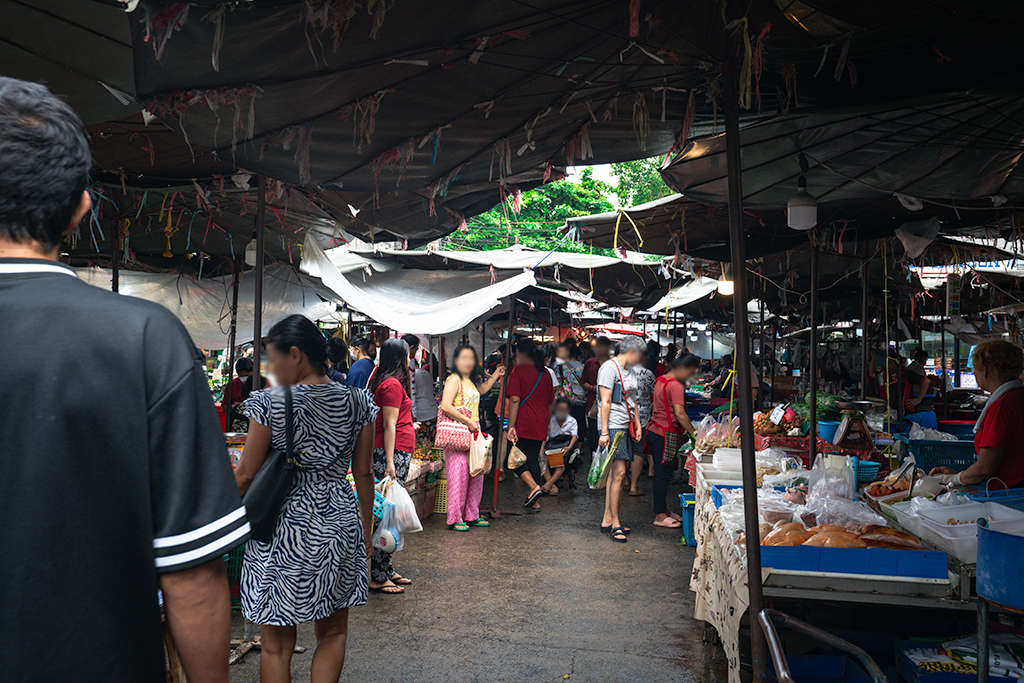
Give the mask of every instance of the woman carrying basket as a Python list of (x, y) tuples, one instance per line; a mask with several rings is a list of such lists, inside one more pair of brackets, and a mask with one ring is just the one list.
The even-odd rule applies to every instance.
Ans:
[(498, 366), (492, 376), (486, 378), (479, 364), (475, 349), (469, 345), (460, 345), (455, 349), (453, 359), (453, 371), (447, 379), (443, 390), (438, 419), (440, 442), (447, 445), (444, 449), (446, 479), (447, 521), (448, 529), (463, 532), (468, 531), (470, 527), (487, 527), (490, 523), (480, 516), (479, 508), (483, 490), (484, 474), (470, 476), (468, 438), (465, 443), (468, 450), (452, 447), (457, 441), (480, 433), (479, 418), (479, 404), (481, 394), (486, 394), (498, 379), (504, 376), (505, 366)]

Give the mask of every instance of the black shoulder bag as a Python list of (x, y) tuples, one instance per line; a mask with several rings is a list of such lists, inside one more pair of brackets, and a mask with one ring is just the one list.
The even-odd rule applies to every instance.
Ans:
[(295, 479), (296, 469), (301, 466), (294, 452), (294, 439), (292, 393), (290, 386), (285, 386), (285, 413), (286, 447), (285, 451), (270, 447), (265, 459), (246, 492), (243, 498), (251, 528), (250, 538), (267, 543), (271, 541), (286, 497)]

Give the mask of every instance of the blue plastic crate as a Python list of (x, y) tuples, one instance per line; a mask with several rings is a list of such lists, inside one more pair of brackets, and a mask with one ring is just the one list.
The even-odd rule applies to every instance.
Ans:
[(948, 577), (948, 558), (945, 552), (909, 550), (832, 548), (801, 545), (797, 546), (761, 546), (761, 566), (785, 570), (909, 577), (943, 579)]
[(696, 494), (680, 494), (680, 502), (682, 513), (682, 518), (683, 540), (687, 546), (695, 547), (697, 544), (694, 530)]
[(948, 467), (956, 471), (962, 471), (976, 462), (976, 455), (973, 440), (960, 439), (956, 441), (932, 440), (910, 440), (907, 434), (896, 434), (895, 438), (905, 444), (910, 454), (914, 455), (917, 467), (927, 472), (936, 467), (943, 466)]
[(984, 494), (978, 494), (971, 496), (972, 501), (983, 503), (990, 502), (1006, 506), (1020, 511), (1024, 511), (1024, 488), (1016, 488), (989, 492)]

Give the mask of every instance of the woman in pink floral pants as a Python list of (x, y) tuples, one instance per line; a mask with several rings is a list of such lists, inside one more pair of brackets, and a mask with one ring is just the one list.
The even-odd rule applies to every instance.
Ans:
[[(443, 390), (440, 408), (450, 418), (466, 425), (472, 435), (480, 432), (478, 411), (480, 395), (489, 391), (497, 379), (504, 375), (505, 368), (501, 365), (492, 376), (486, 377), (480, 365), (475, 349), (468, 345), (459, 345), (453, 353), (453, 371), (447, 379)], [(480, 516), (479, 509), (483, 488), (483, 475), (469, 477), (469, 452), (445, 449), (445, 460), (448, 529), (458, 531), (468, 531), (470, 526), (483, 527), (489, 526), (489, 522)]]

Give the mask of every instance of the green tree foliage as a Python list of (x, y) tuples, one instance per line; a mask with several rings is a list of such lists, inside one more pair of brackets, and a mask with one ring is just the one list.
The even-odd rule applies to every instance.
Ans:
[[(445, 248), (480, 250), (500, 249), (517, 243), (527, 247), (550, 250), (557, 245), (560, 251), (590, 252), (587, 245), (563, 239), (564, 235), (558, 231), (567, 218), (611, 211), (614, 207), (608, 199), (613, 190), (609, 185), (593, 177), (593, 169), (589, 167), (582, 171), (578, 180), (561, 179), (542, 185), (522, 195), (519, 215), (514, 214), (510, 205), (511, 200), (467, 221), (467, 231), (458, 231), (446, 239)], [(594, 250), (594, 253), (603, 253), (607, 250)]]
[(672, 194), (672, 190), (666, 185), (660, 173), (661, 158), (652, 158), (611, 164), (611, 173), (619, 180), (614, 190), (622, 207), (631, 207), (646, 203)]

